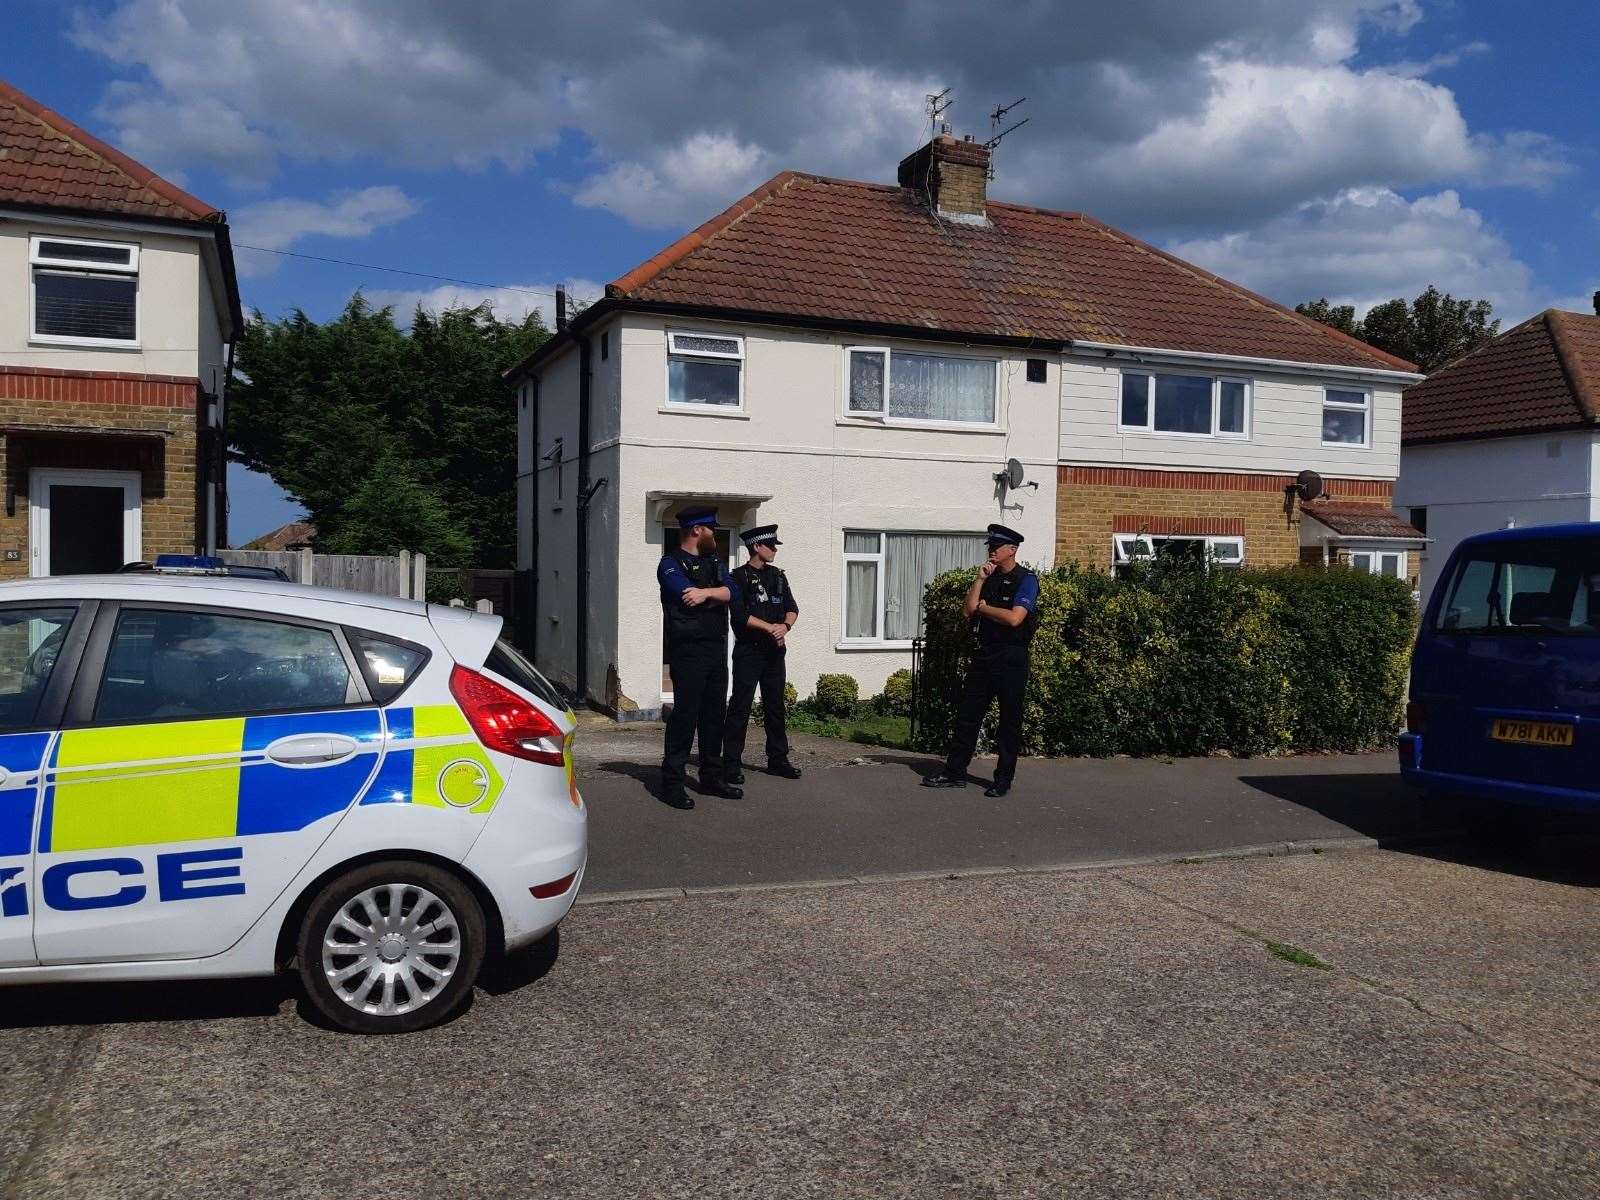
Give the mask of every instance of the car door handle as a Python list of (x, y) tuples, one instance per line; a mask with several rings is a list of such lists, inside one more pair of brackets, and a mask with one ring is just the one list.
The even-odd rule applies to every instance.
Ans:
[(270, 760), (285, 766), (298, 767), (329, 765), (349, 759), (359, 748), (357, 741), (349, 736), (335, 734), (299, 734), (278, 739), (267, 747), (265, 753)]

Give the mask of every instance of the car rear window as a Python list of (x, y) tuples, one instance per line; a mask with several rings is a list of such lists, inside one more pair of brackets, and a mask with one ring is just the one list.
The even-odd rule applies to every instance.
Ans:
[(346, 633), (361, 663), (368, 687), (375, 701), (381, 704), (388, 703), (403, 691), (427, 662), (430, 654), (424, 647), (397, 639), (384, 637), (365, 631), (347, 628)]
[(1572, 538), (1493, 543), (1469, 549), (1459, 557), (1434, 626), (1439, 631), (1463, 634), (1525, 634), (1600, 637), (1600, 542)]
[(483, 664), (486, 669), (500, 675), (554, 708), (558, 712), (566, 711), (569, 705), (556, 689), (513, 647), (503, 640), (498, 640)]

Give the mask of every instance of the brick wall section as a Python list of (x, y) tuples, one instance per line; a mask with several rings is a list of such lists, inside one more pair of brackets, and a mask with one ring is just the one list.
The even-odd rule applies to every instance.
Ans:
[[(1061, 466), (1058, 471), (1056, 563), (1074, 562), (1109, 570), (1112, 564), (1113, 533), (1147, 532), (1244, 537), (1246, 563), (1253, 566), (1293, 565), (1301, 561), (1298, 510), (1291, 516), (1285, 513), (1284, 489), (1294, 483), (1294, 476), (1148, 470), (1134, 468)], [(1341, 499), (1388, 505), (1393, 497), (1390, 481), (1325, 479), (1326, 492)]]
[[(0, 579), (27, 576), (30, 558), (28, 472), (34, 466), (142, 471), (142, 558), (149, 559), (160, 553), (193, 553), (196, 539), (196, 433), (199, 381), (193, 378), (133, 375), (0, 366), (0, 426), (47, 427), (64, 431), (60, 437), (6, 435), (0, 442), (0, 481), (14, 493), (14, 511), (9, 516), (0, 504), (0, 551), (20, 551), (17, 561), (0, 561)], [(161, 449), (154, 453), (134, 441), (70, 436), (73, 429), (153, 431), (162, 435)]]

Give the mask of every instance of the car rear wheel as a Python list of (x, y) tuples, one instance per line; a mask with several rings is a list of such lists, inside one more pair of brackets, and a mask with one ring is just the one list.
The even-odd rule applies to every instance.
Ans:
[(298, 939), (299, 968), (308, 998), (322, 1016), (339, 1027), (359, 1033), (391, 1033), (416, 1031), (447, 1019), (468, 998), (483, 962), (486, 936), (483, 910), (472, 893), (455, 875), (432, 865), (403, 861), (369, 863), (327, 883), (308, 906)]

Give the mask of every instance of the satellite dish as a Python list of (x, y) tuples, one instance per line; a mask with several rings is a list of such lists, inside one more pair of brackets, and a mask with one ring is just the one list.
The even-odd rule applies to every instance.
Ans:
[(1022, 485), (1024, 478), (1024, 467), (1017, 458), (1009, 458), (1005, 467), (1005, 480), (1009, 489), (1015, 490)]
[(1316, 499), (1322, 495), (1324, 490), (1322, 478), (1317, 472), (1308, 469), (1300, 471), (1296, 478), (1295, 489), (1302, 502), (1308, 502)]

